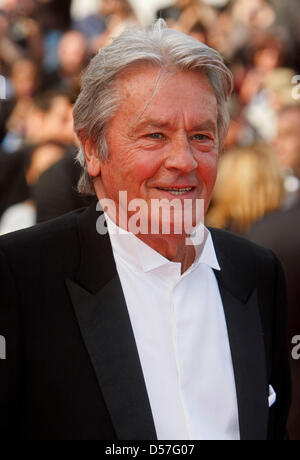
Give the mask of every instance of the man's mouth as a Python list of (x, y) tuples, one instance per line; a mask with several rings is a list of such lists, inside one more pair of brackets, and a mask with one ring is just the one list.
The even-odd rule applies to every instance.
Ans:
[(192, 191), (195, 187), (184, 187), (186, 188), (180, 187), (157, 187), (158, 190), (160, 190), (168, 192), (174, 195), (175, 196), (179, 196)]

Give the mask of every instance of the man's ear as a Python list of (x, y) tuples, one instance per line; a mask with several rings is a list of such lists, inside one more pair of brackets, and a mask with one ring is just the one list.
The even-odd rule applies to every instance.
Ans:
[(100, 175), (101, 171), (101, 160), (100, 160), (95, 148), (90, 140), (87, 140), (84, 144), (83, 148), (88, 170), (89, 175), (93, 177), (97, 177)]

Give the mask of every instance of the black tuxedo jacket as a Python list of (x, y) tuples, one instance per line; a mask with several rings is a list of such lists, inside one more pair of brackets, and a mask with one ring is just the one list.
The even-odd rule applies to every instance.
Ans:
[[(156, 434), (140, 362), (119, 278), (116, 269), (108, 234), (104, 236), (96, 234), (96, 220), (99, 216), (94, 203), (89, 208), (77, 211), (35, 227), (0, 238), (0, 334), (6, 338), (6, 360), (0, 360), (0, 437), (5, 439), (118, 440), (156, 440)], [(226, 232), (212, 229), (212, 235), (221, 270), (216, 275), (223, 301), (234, 368), (238, 404), (241, 439), (283, 439), (290, 398), (288, 361), (285, 346), (285, 303), (284, 284), (280, 267), (272, 252)], [(272, 407), (268, 407), (268, 391), (270, 383), (277, 393), (277, 401)]]

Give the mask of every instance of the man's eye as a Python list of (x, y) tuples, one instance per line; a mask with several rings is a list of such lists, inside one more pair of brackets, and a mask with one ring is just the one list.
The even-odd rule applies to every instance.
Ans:
[(159, 133), (151, 133), (146, 136), (152, 139), (162, 139), (164, 138), (163, 134)]
[(210, 137), (206, 135), (202, 134), (197, 134), (191, 137), (193, 138), (193, 139), (201, 141), (206, 140), (210, 140)]

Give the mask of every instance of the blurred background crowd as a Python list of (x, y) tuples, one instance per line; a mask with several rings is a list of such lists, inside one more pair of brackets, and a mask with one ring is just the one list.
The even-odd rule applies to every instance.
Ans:
[[(0, 234), (27, 227), (88, 204), (91, 197), (79, 195), (76, 190), (81, 168), (75, 162), (77, 143), (73, 133), (72, 106), (80, 89), (80, 76), (90, 58), (126, 27), (139, 23), (150, 24), (157, 17), (163, 17), (170, 26), (186, 33), (220, 51), (235, 76), (235, 89), (230, 102), (231, 123), (224, 151), (220, 158), (219, 175), (206, 223), (235, 232), (273, 250), (281, 260), (286, 274), (289, 305), (289, 348), (293, 337), (300, 334), (300, 284), (299, 273), (300, 241), (299, 235), (300, 213), (300, 0), (294, 0), (68, 0), (0, 0)], [(299, 362), (291, 360), (294, 385), (293, 404), (288, 424), (291, 439), (300, 439), (300, 379)]]

